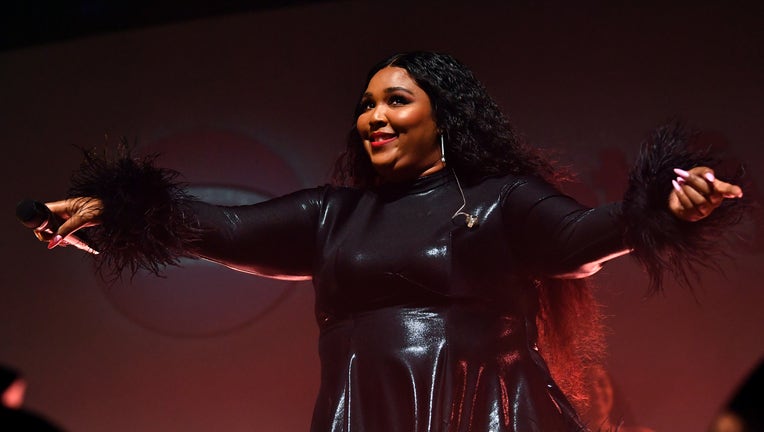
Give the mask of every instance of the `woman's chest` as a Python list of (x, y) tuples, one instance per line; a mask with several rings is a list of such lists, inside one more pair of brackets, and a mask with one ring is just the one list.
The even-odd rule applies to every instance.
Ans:
[(339, 220), (323, 236), (322, 252), (314, 278), (319, 310), (337, 313), (360, 311), (395, 305), (429, 305), (450, 300), (456, 295), (481, 296), (480, 281), (471, 286), (465, 279), (464, 265), (471, 261), (463, 258), (464, 250), (470, 250), (481, 256), (493, 255), (489, 259), (503, 264), (492, 268), (492, 272), (504, 272), (509, 263), (496, 255), (507, 255), (499, 218), (485, 203), (480, 205), (482, 220), (478, 226), (467, 227), (463, 217), (452, 217), (463, 202), (458, 191), (444, 187), (427, 193), (407, 195), (394, 200), (374, 195), (363, 196), (346, 214), (337, 216)]

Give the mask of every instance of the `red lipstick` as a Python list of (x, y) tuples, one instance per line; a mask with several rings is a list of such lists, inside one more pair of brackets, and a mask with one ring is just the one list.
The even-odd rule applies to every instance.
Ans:
[(380, 147), (385, 145), (397, 139), (397, 134), (392, 133), (380, 132), (375, 132), (370, 135), (369, 140), (372, 147)]

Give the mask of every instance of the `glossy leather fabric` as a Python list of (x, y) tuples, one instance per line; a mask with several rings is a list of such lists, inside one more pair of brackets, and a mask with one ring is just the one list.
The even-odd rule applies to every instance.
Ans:
[(244, 271), (276, 277), (312, 277), (316, 293), (316, 316), (320, 329), (321, 384), (311, 431), (574, 431), (582, 429), (569, 403), (552, 381), (545, 364), (535, 348), (537, 296), (533, 281), (537, 276), (574, 273), (578, 267), (623, 249), (618, 204), (589, 210), (537, 179), (511, 176), (488, 179), (464, 189), (467, 212), (480, 218), (476, 227), (468, 228), (462, 217), (450, 218), (463, 202), (452, 173), (445, 170), (412, 182), (363, 190), (327, 187), (305, 190), (258, 205), (230, 208), (195, 204), (195, 218), (208, 232), (196, 251), (198, 255)]
[(320, 347), (322, 363), (322, 384), (314, 415), (312, 431), (564, 431), (579, 430), (573, 414), (560, 412), (570, 408), (554, 386), (536, 352), (528, 348), (524, 322), (512, 314), (506, 314), (485, 304), (476, 303), (430, 307), (390, 307), (359, 314), (322, 329)]

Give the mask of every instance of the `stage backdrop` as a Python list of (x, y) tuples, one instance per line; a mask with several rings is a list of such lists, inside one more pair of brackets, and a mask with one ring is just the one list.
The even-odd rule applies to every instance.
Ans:
[[(318, 382), (317, 334), (312, 308), (311, 284), (264, 281), (201, 263), (183, 262), (186, 271), (169, 270), (166, 279), (137, 278), (133, 284), (105, 285), (94, 276), (89, 258), (74, 249), (49, 251), (13, 219), (14, 205), (25, 196), (48, 201), (64, 197), (70, 172), (81, 160), (77, 146), (90, 147), (127, 137), (141, 153), (162, 152), (161, 163), (181, 170), (194, 190), (225, 202), (249, 202), (326, 182), (332, 161), (340, 151), (368, 67), (397, 50), (432, 49), (450, 52), (472, 67), (529, 142), (562, 151), (560, 157), (581, 175), (569, 191), (590, 205), (617, 199), (624, 185), (625, 174), (643, 136), (674, 115), (705, 131), (708, 140), (726, 148), (728, 159), (746, 163), (752, 183), (745, 193), (755, 198), (762, 183), (764, 63), (761, 15), (756, 8), (699, 2), (675, 6), (590, 5), (574, 8), (543, 2), (453, 4), (392, 2), (339, 2), (215, 18), (73, 40), (0, 53), (0, 134), (4, 208), (0, 300), (0, 361), (22, 369), (29, 382), (28, 406), (73, 431), (307, 431)], [(611, 263), (596, 278), (608, 317), (611, 371), (635, 421), (661, 431), (702, 430), (735, 386), (763, 354), (762, 244), (754, 221), (743, 230), (752, 240), (721, 265), (727, 275), (705, 272), (694, 296), (671, 283), (663, 295), (645, 299), (646, 277), (629, 257)]]

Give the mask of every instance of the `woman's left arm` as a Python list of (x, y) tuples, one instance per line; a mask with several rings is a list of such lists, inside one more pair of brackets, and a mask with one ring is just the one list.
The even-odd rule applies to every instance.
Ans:
[(649, 277), (649, 292), (661, 291), (665, 272), (669, 273), (682, 285), (689, 286), (695, 282), (699, 267), (718, 268), (718, 257), (725, 254), (725, 235), (744, 218), (750, 207), (742, 198), (742, 187), (720, 180), (710, 167), (717, 162), (704, 150), (693, 150), (694, 135), (689, 133), (678, 123), (671, 123), (656, 129), (645, 141), (629, 174), (628, 186), (621, 202), (589, 209), (537, 177), (522, 177), (506, 186), (502, 193), (501, 208), (509, 242), (513, 244), (520, 260), (531, 275), (564, 278), (583, 278), (598, 271), (603, 263), (617, 256), (629, 254), (642, 265)]
[[(678, 176), (671, 181), (673, 188), (670, 193), (666, 205), (671, 214), (681, 222), (695, 223), (710, 216), (727, 199), (740, 199), (744, 195), (740, 186), (717, 179), (711, 167), (699, 166), (686, 171), (677, 167), (672, 170)], [(556, 277), (583, 277), (591, 275), (601, 269), (603, 263), (612, 259), (629, 253), (631, 249), (627, 247), (620, 249), (613, 250), (613, 240), (608, 241), (608, 234), (597, 234), (596, 228), (588, 228), (584, 224), (576, 229), (581, 233), (578, 240), (571, 242), (574, 246), (567, 256), (567, 261), (563, 261), (562, 265), (575, 269), (566, 273), (557, 274)], [(603, 211), (594, 209), (591, 212), (592, 220), (588, 223), (596, 225), (603, 223), (602, 219), (609, 217), (613, 210), (606, 210), (606, 215), (597, 215)], [(592, 260), (597, 254), (601, 257)], [(606, 227), (608, 222), (603, 222)]]
[[(525, 260), (536, 272), (559, 278), (578, 278), (590, 276), (600, 270), (604, 262), (632, 252), (629, 242), (624, 240), (624, 233), (636, 231), (623, 216), (623, 203), (614, 203), (592, 208), (586, 207), (539, 179), (525, 178), (511, 186), (505, 196), (503, 204), (507, 214), (505, 224), (515, 226), (514, 233), (524, 238), (523, 252)], [(741, 187), (717, 179), (711, 168), (700, 166), (686, 171), (679, 169), (673, 170), (677, 176), (666, 189), (661, 212), (670, 217), (676, 225), (690, 227), (709, 216), (727, 199), (734, 199), (742, 197)], [(650, 214), (646, 209), (642, 217), (649, 218)], [(649, 225), (645, 219), (643, 226)], [(666, 226), (667, 232), (672, 227)]]
[(542, 180), (534, 177), (527, 177), (517, 181), (505, 191), (502, 203), (505, 224), (529, 273), (561, 278), (582, 278), (596, 273), (604, 262), (630, 252), (624, 241), (620, 202), (592, 208), (586, 207)]

